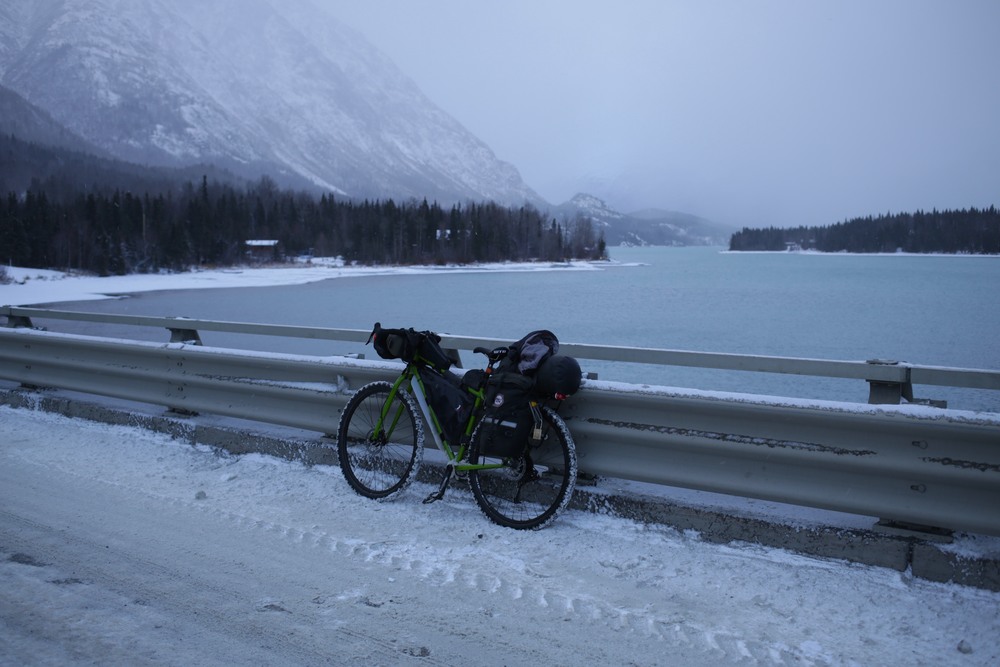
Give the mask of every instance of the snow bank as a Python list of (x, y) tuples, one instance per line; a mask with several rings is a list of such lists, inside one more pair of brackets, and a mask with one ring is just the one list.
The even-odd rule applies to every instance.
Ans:
[(0, 305), (22, 306), (61, 302), (105, 299), (136, 292), (217, 288), (274, 286), (304, 284), (330, 279), (385, 275), (397, 275), (435, 273), (476, 273), (492, 271), (513, 272), (529, 272), (563, 270), (591, 271), (615, 264), (611, 262), (513, 263), (462, 265), (387, 267), (347, 266), (336, 258), (313, 258), (309, 260), (278, 267), (240, 267), (182, 272), (101, 277), (73, 274), (49, 270), (5, 267), (10, 283), (0, 285)]

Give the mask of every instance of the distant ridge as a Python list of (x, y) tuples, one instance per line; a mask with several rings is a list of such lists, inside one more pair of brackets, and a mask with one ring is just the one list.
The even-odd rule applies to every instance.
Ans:
[(612, 208), (603, 200), (592, 195), (580, 193), (567, 202), (557, 207), (556, 211), (565, 217), (572, 219), (577, 216), (585, 216), (591, 218), (609, 246), (620, 245), (658, 245), (677, 246), (700, 245), (727, 245), (730, 231), (703, 218), (691, 214), (655, 209), (648, 209), (626, 214)]
[(993, 205), (986, 209), (970, 209), (891, 214), (853, 219), (830, 226), (818, 227), (744, 229), (732, 235), (729, 246), (731, 251), (803, 251), (865, 253), (903, 253), (1000, 254), (1000, 212)]

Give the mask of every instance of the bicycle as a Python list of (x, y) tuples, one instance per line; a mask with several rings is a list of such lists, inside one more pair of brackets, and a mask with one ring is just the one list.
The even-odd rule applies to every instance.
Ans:
[[(377, 322), (368, 342), (375, 341), (375, 350), (384, 358), (399, 358), (406, 364), (395, 382), (375, 381), (360, 388), (345, 405), (338, 431), (338, 460), (347, 483), (360, 495), (378, 500), (394, 497), (410, 485), (422, 465), (426, 432), (447, 460), (444, 475), (437, 490), (424, 499), (425, 504), (442, 499), (453, 478), (466, 479), (479, 508), (495, 524), (516, 529), (539, 529), (550, 523), (569, 503), (575, 488), (577, 472), (576, 446), (564, 420), (556, 413), (560, 403), (580, 386), (579, 365), (570, 357), (547, 355), (542, 370), (559, 358), (563, 367), (558, 378), (543, 382), (545, 375), (538, 373), (535, 379), (518, 380), (519, 372), (507, 370), (522, 350), (515, 346), (477, 347), (473, 352), (487, 356), (487, 368), (469, 370), (460, 380), (449, 369), (453, 362), (438, 345), (441, 338), (432, 332), (382, 328)], [(519, 385), (528, 392), (527, 408), (521, 416), (499, 413), (493, 409), (504, 402), (505, 385)], [(507, 388), (507, 397), (516, 395)]]

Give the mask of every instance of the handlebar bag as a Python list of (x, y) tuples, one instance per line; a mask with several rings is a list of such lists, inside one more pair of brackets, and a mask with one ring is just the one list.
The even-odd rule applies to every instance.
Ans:
[(415, 361), (428, 365), (436, 369), (444, 371), (451, 367), (455, 361), (439, 346), (440, 336), (430, 331), (417, 332), (412, 328), (383, 328), (379, 323), (375, 323), (373, 330), (367, 341), (372, 343), (377, 354), (384, 359), (399, 359), (407, 363)]

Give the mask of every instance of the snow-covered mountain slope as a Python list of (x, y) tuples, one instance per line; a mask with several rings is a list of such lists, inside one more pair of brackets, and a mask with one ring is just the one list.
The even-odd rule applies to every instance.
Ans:
[(79, 151), (97, 155), (101, 153), (100, 149), (85, 141), (54, 120), (47, 112), (32, 104), (15, 92), (0, 85), (0, 134), (7, 136), (15, 136), (22, 141)]
[(321, 188), (356, 197), (425, 197), (445, 202), (488, 198), (505, 204), (542, 203), (512, 165), (498, 160), (489, 147), (428, 99), (407, 76), (360, 35), (304, 0), (6, 0), (0, 8), (0, 82), (44, 110), (68, 129), (118, 158), (157, 166), (212, 162), (245, 175), (267, 174), (303, 179)]
[(689, 214), (670, 211), (648, 210), (625, 214), (612, 208), (603, 200), (592, 195), (580, 193), (556, 209), (565, 217), (571, 219), (577, 216), (590, 218), (609, 245), (726, 245), (730, 232), (702, 218)]

